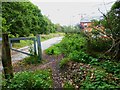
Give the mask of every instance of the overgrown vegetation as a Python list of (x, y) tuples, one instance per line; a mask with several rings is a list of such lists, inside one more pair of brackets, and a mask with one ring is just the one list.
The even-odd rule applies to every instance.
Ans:
[[(46, 50), (46, 53), (50, 55), (55, 55), (64, 54), (64, 58), (61, 60), (59, 65), (61, 68), (65, 68), (68, 70), (71, 68), (70, 71), (66, 74), (68, 75), (70, 74), (69, 72), (74, 73), (76, 72), (76, 74), (74, 75), (72, 74), (75, 77), (71, 78), (75, 84), (75, 85), (72, 84), (74, 88), (78, 87), (83, 89), (92, 88), (97, 88), (95, 89), (104, 88), (119, 88), (120, 80), (120, 75), (119, 77), (120, 71), (120, 66), (119, 68), (120, 62), (116, 61), (114, 61), (108, 56), (104, 55), (103, 50), (105, 49), (103, 48), (96, 48), (98, 46), (93, 46), (97, 44), (91, 44), (87, 42), (88, 38), (83, 35), (82, 36), (82, 32), (81, 34), (66, 34), (62, 41), (58, 44), (53, 46)], [(79, 63), (83, 63), (83, 65), (85, 64), (89, 65), (95, 69), (90, 68), (89, 69), (80, 67), (76, 69), (77, 68), (72, 68), (72, 65), (68, 69), (66, 67), (68, 66), (67, 64), (72, 61), (75, 62), (77, 62), (77, 64), (75, 64), (79, 66)], [(98, 49), (96, 50), (99, 51), (96, 56), (89, 53), (91, 49), (91, 53), (92, 52), (96, 51), (94, 48)], [(70, 82), (66, 82), (65, 87), (71, 86), (72, 85), (68, 83)], [(108, 41), (103, 47), (109, 45)], [(93, 48), (89, 49), (88, 47), (89, 44), (90, 46)], [(56, 52), (62, 52), (57, 54), (56, 53)], [(80, 81), (77, 82), (78, 78)], [(97, 43), (98, 45), (100, 44), (98, 43)], [(101, 47), (102, 47), (102, 43), (101, 45)], [(81, 76), (82, 74), (83, 76), (83, 77)], [(102, 41), (100, 42), (103, 43)], [(80, 73), (78, 72), (81, 71)], [(84, 72), (85, 72), (87, 73), (83, 73)], [(70, 75), (69, 78), (70, 80)], [(83, 75), (85, 74), (85, 76)], [(83, 79), (84, 77), (84, 81)], [(74, 63), (73, 65), (74, 66)], [(75, 72), (72, 72), (73, 71)], [(92, 74), (94, 75), (91, 75)], [(80, 76), (82, 77), (79, 77)], [(78, 86), (75, 86), (76, 85)]]
[(29, 64), (27, 65), (32, 64), (36, 64), (40, 63), (39, 57), (36, 55), (35, 56), (31, 56), (26, 58), (22, 61), (24, 64)]
[[(36, 22), (34, 22), (28, 21), (32, 23), (31, 26), (33, 26), (33, 22), (36, 25), (34, 30), (39, 30), (41, 31), (33, 31), (33, 32), (28, 30), (28, 33), (32, 33), (36, 34), (36, 32), (39, 33), (43, 33), (43, 32), (47, 34), (50, 32), (55, 32), (55, 28), (56, 30), (65, 32), (66, 34), (62, 41), (58, 44), (53, 46), (46, 50), (45, 51), (47, 54), (52, 55), (59, 55), (61, 54), (65, 57), (60, 61), (59, 65), (62, 70), (63, 80), (64, 84), (63, 85), (64, 88), (70, 88), (91, 89), (89, 88), (98, 89), (105, 89), (116, 88), (120, 88), (120, 63), (119, 59), (120, 47), (120, 38), (119, 40), (120, 33), (120, 29), (119, 31), (120, 25), (119, 26), (120, 19), (120, 1), (118, 0), (112, 7), (110, 11), (105, 15), (101, 12), (105, 18), (97, 22), (95, 19), (92, 29), (93, 28), (92, 32), (84, 33), (81, 30), (78, 26), (73, 27), (71, 26), (66, 27), (66, 26), (61, 27), (59, 24), (54, 25), (51, 22), (47, 17), (42, 16), (40, 12), (38, 15), (39, 10), (33, 6), (32, 5), (31, 9), (37, 11), (37, 18), (35, 14), (36, 19), (35, 17)], [(4, 88), (8, 88), (21, 89), (22, 86), (23, 90), (25, 88), (47, 88), (52, 87), (51, 73), (50, 75), (49, 73), (50, 71), (37, 71), (33, 72), (23, 72), (15, 74), (15, 77), (8, 83), (3, 82)], [(11, 30), (15, 29), (16, 27), (8, 24), (9, 19), (5, 20), (8, 14), (3, 14), (4, 16), (3, 22), (4, 30), (8, 29), (8, 31)], [(34, 64), (39, 63), (36, 61), (38, 57), (29, 57), (31, 58), (26, 58), (25, 63), (30, 64)], [(25, 20), (22, 21), (23, 17), (19, 17), (19, 20), (15, 22), (16, 24), (20, 19), (20, 23), (25, 25), (27, 24), (22, 22)], [(17, 32), (13, 35), (16, 36), (22, 36), (21, 32)], [(20, 4), (21, 7), (21, 5), (26, 8), (27, 4), (26, 3), (24, 4)], [(6, 3), (5, 6), (9, 6), (9, 3)], [(18, 15), (18, 11), (15, 11), (16, 15)], [(7, 9), (8, 9), (9, 12), (9, 7), (3, 7)], [(13, 6), (16, 6), (14, 5), (19, 3), (15, 3), (14, 2)], [(37, 21), (41, 19), (42, 22)], [(107, 51), (109, 54), (104, 53)], [(14, 23), (14, 19), (11, 23)], [(45, 32), (41, 30), (47, 30)], [(99, 26), (101, 28), (96, 28)], [(52, 31), (49, 30), (50, 27)], [(18, 27), (20, 27), (19, 23)], [(32, 29), (29, 30), (33, 30), (33, 27)], [(30, 9), (27, 10), (30, 11)], [(40, 24), (41, 28), (39, 26)], [(43, 28), (45, 29), (40, 29)]]
[[(119, 30), (120, 26), (120, 22), (119, 24), (120, 20), (120, 1), (118, 0), (113, 4), (113, 7), (112, 5), (111, 9), (106, 15), (99, 10), (103, 15), (103, 19), (98, 21), (96, 19), (94, 22), (94, 26), (97, 27), (95, 26), (100, 26), (100, 28), (95, 28), (94, 28), (98, 33), (99, 35), (104, 36), (111, 40), (111, 44), (109, 45), (111, 45), (108, 49), (106, 53), (108, 53), (112, 54), (112, 58), (115, 59), (117, 58), (118, 60), (120, 57), (120, 28)], [(108, 46), (107, 44), (106, 46)]]
[(38, 70), (36, 71), (32, 71), (34, 72), (29, 71), (19, 72), (15, 74), (13, 79), (7, 83), (8, 82), (3, 82), (3, 90), (6, 89), (6, 90), (9, 89), (21, 90), (26, 89), (48, 89), (54, 86), (53, 85), (52, 76), (51, 78), (52, 75), (50, 70)]

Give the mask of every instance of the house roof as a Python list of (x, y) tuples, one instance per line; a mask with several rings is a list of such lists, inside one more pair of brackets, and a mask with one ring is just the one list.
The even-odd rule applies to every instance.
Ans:
[(91, 22), (91, 20), (87, 19), (83, 19), (79, 22)]
[(93, 17), (82, 18), (80, 21), (81, 22), (91, 22), (91, 20), (96, 19), (96, 20), (100, 20), (101, 18), (101, 16), (95, 16)]

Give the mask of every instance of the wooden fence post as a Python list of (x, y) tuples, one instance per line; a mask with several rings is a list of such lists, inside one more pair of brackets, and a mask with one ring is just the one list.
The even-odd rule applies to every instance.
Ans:
[(13, 78), (13, 69), (11, 59), (10, 47), (8, 38), (8, 34), (2, 34), (2, 63), (4, 71), (5, 79), (9, 79)]
[(37, 35), (37, 41), (38, 53), (39, 60), (42, 60), (42, 53), (41, 44), (40, 35)]

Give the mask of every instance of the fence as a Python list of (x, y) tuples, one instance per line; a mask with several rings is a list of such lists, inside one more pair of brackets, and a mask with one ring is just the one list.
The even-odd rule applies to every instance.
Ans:
[(35, 37), (30, 38), (26, 37), (14, 38), (10, 38), (9, 41), (11, 50), (22, 53), (28, 55), (32, 56), (33, 54), (21, 51), (14, 48), (12, 48), (12, 43), (20, 43), (20, 40), (31, 40), (35, 43), (33, 43), (34, 49), (34, 55), (38, 55), (39, 56), (39, 60), (43, 59), (42, 58), (42, 54), (41, 45), (40, 35), (37, 35), (35, 39)]
[(14, 51), (22, 53), (28, 55), (33, 55), (33, 54), (24, 52), (16, 49), (14, 48), (12, 48), (12, 43), (20, 43), (20, 40), (32, 40), (34, 42), (34, 55), (38, 54), (37, 53), (36, 44), (36, 39), (34, 38), (20, 37), (22, 38), (10, 38), (9, 40), (10, 44), (10, 48)]
[(5, 77), (7, 79), (14, 77), (13, 76), (12, 62), (11, 59), (10, 49), (14, 50), (14, 51), (29, 55), (33, 55), (32, 54), (25, 52), (12, 48), (12, 43), (20, 43), (20, 40), (32, 40), (34, 43), (34, 55), (38, 55), (40, 61), (41, 59), (42, 61), (42, 55), (41, 44), (40, 40), (41, 42), (40, 37), (40, 35), (37, 35), (35, 39), (35, 37), (33, 38), (22, 37), (20, 38), (10, 38), (9, 40), (8, 35), (9, 34), (2, 34), (2, 63), (4, 71)]

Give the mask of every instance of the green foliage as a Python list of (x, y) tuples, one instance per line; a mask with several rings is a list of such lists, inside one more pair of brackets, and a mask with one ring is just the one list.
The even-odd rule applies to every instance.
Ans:
[(63, 88), (65, 88), (69, 90), (74, 90), (75, 89), (73, 85), (72, 85), (68, 82), (66, 81), (64, 84)]
[(67, 33), (65, 34), (70, 33), (80, 33), (81, 31), (81, 30), (77, 25), (75, 26), (63, 26), (62, 28), (62, 32)]
[(6, 25), (6, 19), (5, 18), (1, 18), (2, 20), (1, 19), (2, 23), (2, 32), (5, 32), (3, 33), (7, 32), (8, 28), (9, 30), (10, 25)]
[(29, 40), (25, 40), (24, 42), (24, 40), (20, 40), (20, 43), (13, 43), (12, 46), (13, 48), (17, 48), (17, 49), (22, 47), (29, 46), (30, 46), (30, 43), (31, 45), (33, 41)]
[(44, 51), (49, 55), (57, 55), (61, 54), (61, 51), (59, 49), (59, 44), (52, 46)]
[(47, 89), (52, 87), (52, 83), (51, 72), (48, 70), (40, 70), (42, 71), (37, 71), (31, 72), (29, 71), (19, 72), (15, 74), (13, 79), (8, 83), (6, 83), (7, 85), (8, 86), (4, 85), (3, 84), (3, 89), (5, 88), (8, 89), (12, 89), (10, 88), (17, 90), (21, 90), (28, 89), (26, 90), (31, 89), (35, 89), (39, 88), (40, 89), (44, 88)]
[(21, 37), (28, 36), (31, 34), (35, 34), (34, 35), (43, 33), (46, 34), (50, 33), (51, 32), (55, 32), (55, 28), (53, 23), (45, 16), (43, 16), (40, 9), (29, 1), (27, 2), (3, 2), (2, 5), (2, 16), (3, 20), (2, 21), (3, 27), (3, 31), (9, 32), (11, 32), (9, 33), (16, 37), (18, 36), (16, 35), (20, 35), (17, 37)]
[(38, 56), (34, 55), (36, 56), (31, 56), (24, 59), (23, 62), (26, 64), (36, 64), (40, 63)]
[[(110, 11), (108, 11), (106, 15), (103, 12), (99, 11), (102, 13), (103, 17), (104, 18), (98, 21), (99, 20), (93, 20), (92, 28), (93, 26), (95, 30), (92, 31), (91, 34), (92, 32), (91, 36), (90, 35), (88, 39), (89, 41), (90, 42), (92, 42), (88, 44), (91, 50), (95, 50), (100, 52), (107, 51), (107, 53), (113, 54), (110, 56), (115, 59), (118, 59), (118, 61), (120, 57), (119, 53), (120, 54), (120, 29), (119, 30), (120, 26), (120, 1), (118, 0), (112, 5), (114, 6), (112, 6)], [(95, 38), (90, 41), (90, 39), (91, 39), (90, 37), (92, 36)], [(106, 40), (101, 40), (105, 38), (106, 38)], [(95, 39), (98, 41), (93, 40)], [(99, 37), (101, 38), (98, 38)]]
[[(103, 19), (99, 21), (95, 21), (94, 24), (96, 26), (100, 26), (105, 27), (101, 30), (99, 30), (99, 35), (103, 35), (102, 34), (107, 36), (107, 38), (111, 39), (111, 41), (110, 43), (108, 39), (108, 42), (104, 43), (106, 44), (102, 46), (106, 47), (108, 47), (104, 49), (107, 51), (112, 52), (113, 55), (110, 56), (113, 58), (115, 58), (119, 60), (120, 56), (119, 57), (120, 51), (120, 42), (119, 44), (120, 40), (120, 28), (119, 30), (120, 26), (120, 22), (119, 24), (120, 20), (120, 1), (118, 0), (113, 4), (113, 5), (110, 11), (109, 12), (108, 11), (106, 15), (101, 12), (102, 13), (104, 18)], [(100, 43), (98, 42), (97, 46), (98, 45), (100, 44), (101, 49), (102, 48)], [(106, 50), (107, 49), (109, 50)]]
[(60, 61), (59, 65), (61, 68), (67, 64), (70, 60), (69, 58), (64, 58)]
[(101, 62), (103, 63), (98, 65), (103, 68), (109, 73), (111, 73), (119, 77), (120, 78), (118, 75), (120, 74), (120, 63), (117, 63), (112, 61), (106, 60), (108, 61)]
[(111, 46), (112, 42), (110, 39), (102, 38), (98, 38), (100, 37), (96, 38), (91, 38), (87, 43), (87, 47), (88, 51), (92, 51), (101, 52), (107, 51)]
[(59, 24), (55, 24), (55, 28), (57, 32), (63, 32), (63, 27)]
[(109, 30), (111, 35), (112, 33), (114, 39), (115, 38), (119, 38), (120, 36), (120, 32), (119, 27), (120, 29), (120, 22), (119, 24), (120, 20), (120, 1), (118, 1), (120, 0), (116, 1), (113, 5), (111, 9), (107, 14), (107, 18), (109, 18), (109, 22), (107, 19), (106, 22), (108, 27), (107, 27)]
[(119, 77), (120, 73), (120, 62), (110, 61), (111, 60), (99, 61), (95, 59), (92, 59), (92, 60), (89, 64), (101, 67), (102, 68), (108, 73), (111, 73), (120, 79), (120, 75)]
[(74, 52), (70, 53), (68, 57), (72, 60), (77, 62), (88, 63), (88, 65), (91, 61), (96, 60), (98, 60), (94, 58), (85, 53), (86, 52), (80, 51), (75, 51), (77, 50), (73, 51)]
[(80, 51), (81, 50), (85, 50), (86, 48), (85, 43), (86, 45), (86, 39), (80, 34), (66, 34), (65, 39), (64, 37), (60, 44), (61, 48), (60, 49), (66, 56), (70, 55), (68, 54), (72, 52), (75, 50)]
[(100, 70), (97, 70), (93, 71), (89, 72), (89, 73), (84, 81), (82, 82), (81, 87), (82, 89), (86, 89), (90, 88), (99, 89), (101, 88), (102, 89), (117, 88), (119, 88), (120, 86), (116, 83), (118, 82), (112, 81), (110, 81), (108, 73), (103, 72), (105, 71)]
[(51, 31), (51, 33), (55, 33), (56, 31), (55, 25), (50, 21), (51, 20), (47, 18), (49, 17), (44, 16), (44, 21), (46, 22), (45, 26), (46, 24), (45, 28), (46, 32), (43, 30), (42, 30), (44, 34), (49, 34)]

